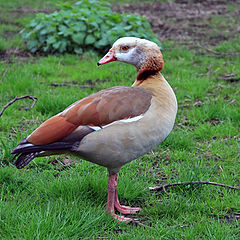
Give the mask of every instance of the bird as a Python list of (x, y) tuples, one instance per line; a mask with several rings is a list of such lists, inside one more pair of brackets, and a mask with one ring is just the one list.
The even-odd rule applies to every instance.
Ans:
[[(106, 208), (106, 213), (112, 215), (114, 219), (120, 222), (129, 222), (133, 219), (125, 215), (138, 213), (142, 208), (136, 207), (124, 206), (120, 204), (117, 191), (117, 180), (118, 174), (122, 166), (132, 161), (149, 152), (165, 139), (173, 129), (178, 108), (177, 101), (174, 91), (164, 77), (160, 72), (163, 68), (164, 63), (161, 51), (157, 44), (149, 40), (133, 37), (123, 37), (115, 41), (111, 48), (103, 58), (98, 61), (97, 65), (103, 65), (115, 61), (119, 61), (136, 66), (137, 76), (132, 86), (117, 86), (102, 90), (77, 101), (58, 114), (45, 121), (35, 130), (28, 136), (20, 141), (19, 143), (12, 151), (16, 159), (13, 164), (19, 169), (23, 168), (32, 160), (36, 157), (64, 154), (69, 154), (107, 168), (108, 172), (108, 194)], [(116, 209), (120, 214), (116, 214)]]

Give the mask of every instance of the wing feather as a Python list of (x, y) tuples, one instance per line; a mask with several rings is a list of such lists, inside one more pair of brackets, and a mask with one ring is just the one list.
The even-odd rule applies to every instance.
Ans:
[(61, 116), (54, 116), (43, 123), (29, 136), (27, 137), (27, 141), (33, 144), (38, 145), (48, 144), (56, 141), (63, 138), (68, 135), (72, 133), (78, 126), (66, 120)]
[(27, 139), (28, 142), (38, 145), (48, 144), (59, 140), (69, 135), (79, 126), (85, 125), (90, 126), (104, 126), (119, 120), (137, 117), (145, 113), (148, 109), (150, 107), (152, 95), (142, 88), (136, 87), (123, 87), (115, 87), (103, 90), (80, 100), (74, 103), (62, 112), (46, 121), (35, 130)]

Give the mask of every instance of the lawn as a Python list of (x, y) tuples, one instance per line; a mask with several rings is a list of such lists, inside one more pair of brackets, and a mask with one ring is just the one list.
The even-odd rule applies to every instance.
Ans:
[[(235, 240), (240, 238), (239, 230), (240, 224), (240, 198), (239, 191), (222, 187), (209, 185), (189, 184), (172, 187), (160, 192), (150, 192), (148, 187), (159, 186), (168, 183), (198, 181), (210, 181), (239, 187), (240, 183), (240, 123), (240, 96), (239, 92), (240, 68), (240, 37), (227, 32), (226, 16), (213, 15), (209, 27), (214, 31), (209, 31), (205, 37), (210, 40), (219, 33), (224, 20), (224, 38), (215, 42), (204, 42), (204, 38), (190, 45), (173, 39), (162, 41), (162, 50), (165, 61), (163, 74), (174, 90), (178, 100), (179, 109), (174, 129), (167, 139), (151, 152), (124, 166), (119, 174), (118, 189), (121, 203), (141, 207), (142, 211), (136, 216), (141, 224), (132, 224), (118, 223), (104, 213), (107, 196), (107, 181), (108, 177), (106, 169), (83, 160), (67, 156), (55, 156), (37, 159), (21, 170), (15, 169), (10, 153), (20, 140), (32, 132), (41, 122), (59, 112), (77, 100), (102, 89), (118, 85), (131, 86), (136, 77), (136, 70), (131, 66), (116, 62), (97, 67), (96, 63), (102, 56), (89, 52), (79, 55), (42, 56), (29, 54), (18, 32), (32, 19), (37, 11), (50, 11), (57, 8), (57, 3), (65, 1), (13, 0), (6, 3), (0, 2), (0, 109), (14, 98), (28, 94), (38, 98), (37, 103), (31, 108), (33, 102), (29, 99), (22, 99), (7, 108), (0, 118), (0, 135), (1, 139), (0, 160), (0, 239), (55, 239), (189, 239), (200, 239)], [(240, 4), (226, 1), (228, 12), (240, 10)], [(235, 29), (239, 28), (238, 22), (233, 19), (228, 23)]]

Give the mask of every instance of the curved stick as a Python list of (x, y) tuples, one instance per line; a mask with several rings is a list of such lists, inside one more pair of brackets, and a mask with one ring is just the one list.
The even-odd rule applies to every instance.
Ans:
[(182, 185), (187, 185), (191, 184), (189, 185), (198, 184), (205, 184), (214, 185), (218, 186), (232, 189), (236, 190), (240, 190), (240, 188), (238, 187), (236, 187), (232, 186), (219, 183), (207, 181), (194, 181), (190, 182), (178, 182), (174, 183), (166, 184), (162, 186), (150, 187), (149, 188), (150, 191), (161, 191), (166, 189), (166, 188)]
[(34, 107), (37, 101), (37, 97), (35, 97), (31, 95), (23, 95), (25, 96), (17, 97), (16, 97), (4, 106), (3, 107), (0, 113), (0, 117), (1, 117), (3, 113), (6, 109), (7, 108), (11, 105), (18, 100), (19, 100), (23, 99), (28, 98), (34, 101), (31, 107), (32, 108)]

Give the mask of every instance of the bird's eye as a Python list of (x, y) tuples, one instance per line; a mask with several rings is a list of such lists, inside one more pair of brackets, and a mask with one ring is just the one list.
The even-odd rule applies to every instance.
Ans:
[(129, 50), (129, 47), (128, 46), (124, 46), (120, 49), (125, 52)]

